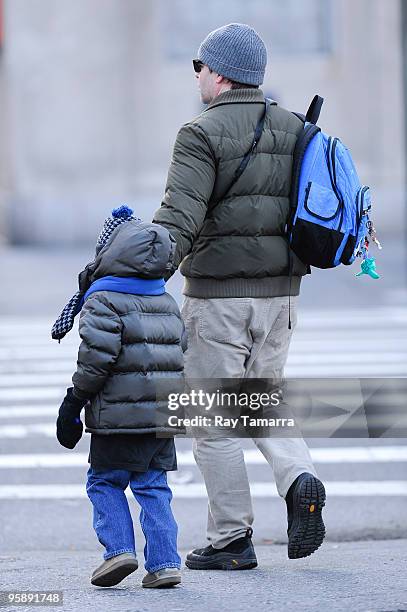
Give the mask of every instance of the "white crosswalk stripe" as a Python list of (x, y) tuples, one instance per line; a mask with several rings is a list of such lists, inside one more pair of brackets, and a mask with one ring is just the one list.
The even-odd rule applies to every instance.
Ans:
[[(398, 462), (407, 462), (407, 447), (402, 446), (356, 447), (337, 448), (321, 447), (311, 449), (311, 456), (314, 462), (319, 464), (366, 463), (375, 462), (379, 463)], [(76, 452), (69, 454), (60, 452), (45, 454), (40, 453), (30, 454), (16, 454), (0, 455), (0, 469), (54, 468), (65, 467), (81, 467), (87, 465), (88, 454)], [(267, 464), (266, 459), (257, 449), (244, 449), (245, 464), (252, 465)], [(192, 451), (177, 451), (177, 461), (179, 466), (195, 466), (195, 461)], [(55, 437), (55, 424), (52, 424), (52, 433)]]
[[(368, 481), (358, 481), (350, 482), (335, 481), (324, 483), (327, 495), (331, 497), (368, 496), (407, 496), (407, 481), (386, 481), (382, 482)], [(43, 499), (65, 499), (86, 498), (85, 486), (78, 484), (67, 485), (23, 485), (0, 485), (0, 499), (18, 499), (22, 500)], [(183, 498), (206, 498), (206, 490), (203, 483), (192, 483), (188, 484), (171, 484), (174, 497)], [(265, 482), (252, 482), (250, 486), (253, 497), (279, 497), (274, 484)], [(131, 498), (132, 494), (128, 487), (126, 491), (127, 497)]]
[(0, 406), (0, 419), (10, 419), (33, 418), (48, 416), (56, 417), (57, 412), (57, 408), (54, 403), (47, 405), (38, 404), (34, 405), (16, 406), (12, 405)]
[[(88, 453), (76, 451), (68, 452), (58, 448), (59, 452), (55, 452), (55, 420), (59, 405), (74, 372), (79, 341), (77, 327), (59, 344), (50, 338), (50, 331), (53, 321), (10, 318), (0, 318), (0, 499), (57, 499), (86, 497), (84, 484), (75, 480), (84, 476), (76, 469), (87, 467)], [(401, 309), (379, 308), (365, 313), (358, 310), (319, 312), (300, 312), (298, 326), (294, 332), (285, 373), (288, 378), (407, 377), (407, 312)], [(355, 440), (352, 446), (328, 446), (311, 448), (312, 459), (320, 466), (335, 466), (338, 471), (337, 479), (328, 481), (326, 485), (328, 496), (407, 496), (407, 484), (392, 474), (393, 466), (407, 465), (407, 447), (388, 444), (377, 446)], [(179, 472), (170, 475), (175, 498), (205, 498), (206, 492), (191, 450), (179, 450), (178, 455)], [(257, 449), (244, 449), (247, 466), (259, 466), (259, 472), (251, 486), (252, 496), (261, 498), (276, 497), (277, 493), (264, 458)], [(355, 469), (377, 464), (385, 468), (389, 466), (387, 480), (358, 479), (354, 474)], [(43, 469), (48, 475), (56, 470), (64, 470), (70, 474), (70, 484), (44, 484)], [(23, 475), (30, 481), (26, 484), (7, 484), (10, 471)], [(20, 452), (16, 443), (24, 444), (24, 450)]]

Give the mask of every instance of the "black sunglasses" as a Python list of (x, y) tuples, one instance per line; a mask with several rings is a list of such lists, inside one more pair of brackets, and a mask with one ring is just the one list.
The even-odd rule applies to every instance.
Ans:
[(199, 61), (201, 60), (193, 59), (192, 61), (195, 73), (200, 73), (200, 72), (204, 66), (203, 62)]

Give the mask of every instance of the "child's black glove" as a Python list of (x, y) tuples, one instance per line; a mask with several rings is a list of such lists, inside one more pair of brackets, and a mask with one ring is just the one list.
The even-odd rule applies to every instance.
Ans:
[(74, 395), (72, 386), (67, 391), (66, 395), (60, 407), (56, 424), (57, 438), (61, 445), (69, 449), (73, 449), (82, 437), (83, 425), (79, 417), (82, 409), (87, 403), (89, 398), (82, 397), (80, 398)]

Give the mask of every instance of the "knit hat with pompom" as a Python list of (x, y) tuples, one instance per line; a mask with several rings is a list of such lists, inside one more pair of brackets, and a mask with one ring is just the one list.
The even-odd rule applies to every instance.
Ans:
[(96, 247), (96, 253), (97, 255), (104, 246), (105, 246), (116, 227), (127, 221), (131, 220), (135, 220), (142, 221), (133, 215), (133, 210), (126, 205), (123, 205), (118, 208), (112, 210), (111, 216), (106, 218), (102, 229), (97, 240)]

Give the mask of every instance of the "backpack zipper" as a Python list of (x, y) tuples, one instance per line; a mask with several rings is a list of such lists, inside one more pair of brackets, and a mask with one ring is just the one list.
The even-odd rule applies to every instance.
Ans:
[[(357, 218), (357, 231), (358, 231), (363, 214), (363, 210), (364, 196), (365, 192), (370, 188), (368, 186), (364, 186), (361, 190), (358, 191), (356, 198), (356, 204), (358, 204), (358, 197), (359, 199), (359, 206), (357, 206), (358, 217)], [(371, 207), (369, 206), (367, 210), (366, 208), (366, 214), (368, 211)]]
[(339, 192), (337, 188), (336, 181), (336, 174), (335, 151), (336, 147), (339, 140), (337, 137), (334, 138), (330, 137), (328, 139), (328, 167), (332, 186), (335, 193), (340, 203), (341, 207), (341, 214), (337, 229), (339, 232), (342, 226), (344, 214), (344, 204), (343, 199)]
[(342, 198), (337, 188), (336, 181), (336, 173), (335, 154), (335, 150), (337, 145), (338, 139), (339, 138), (335, 138), (331, 141), (330, 160), (333, 174), (331, 178), (333, 188), (337, 197), (339, 201), (343, 202)]

